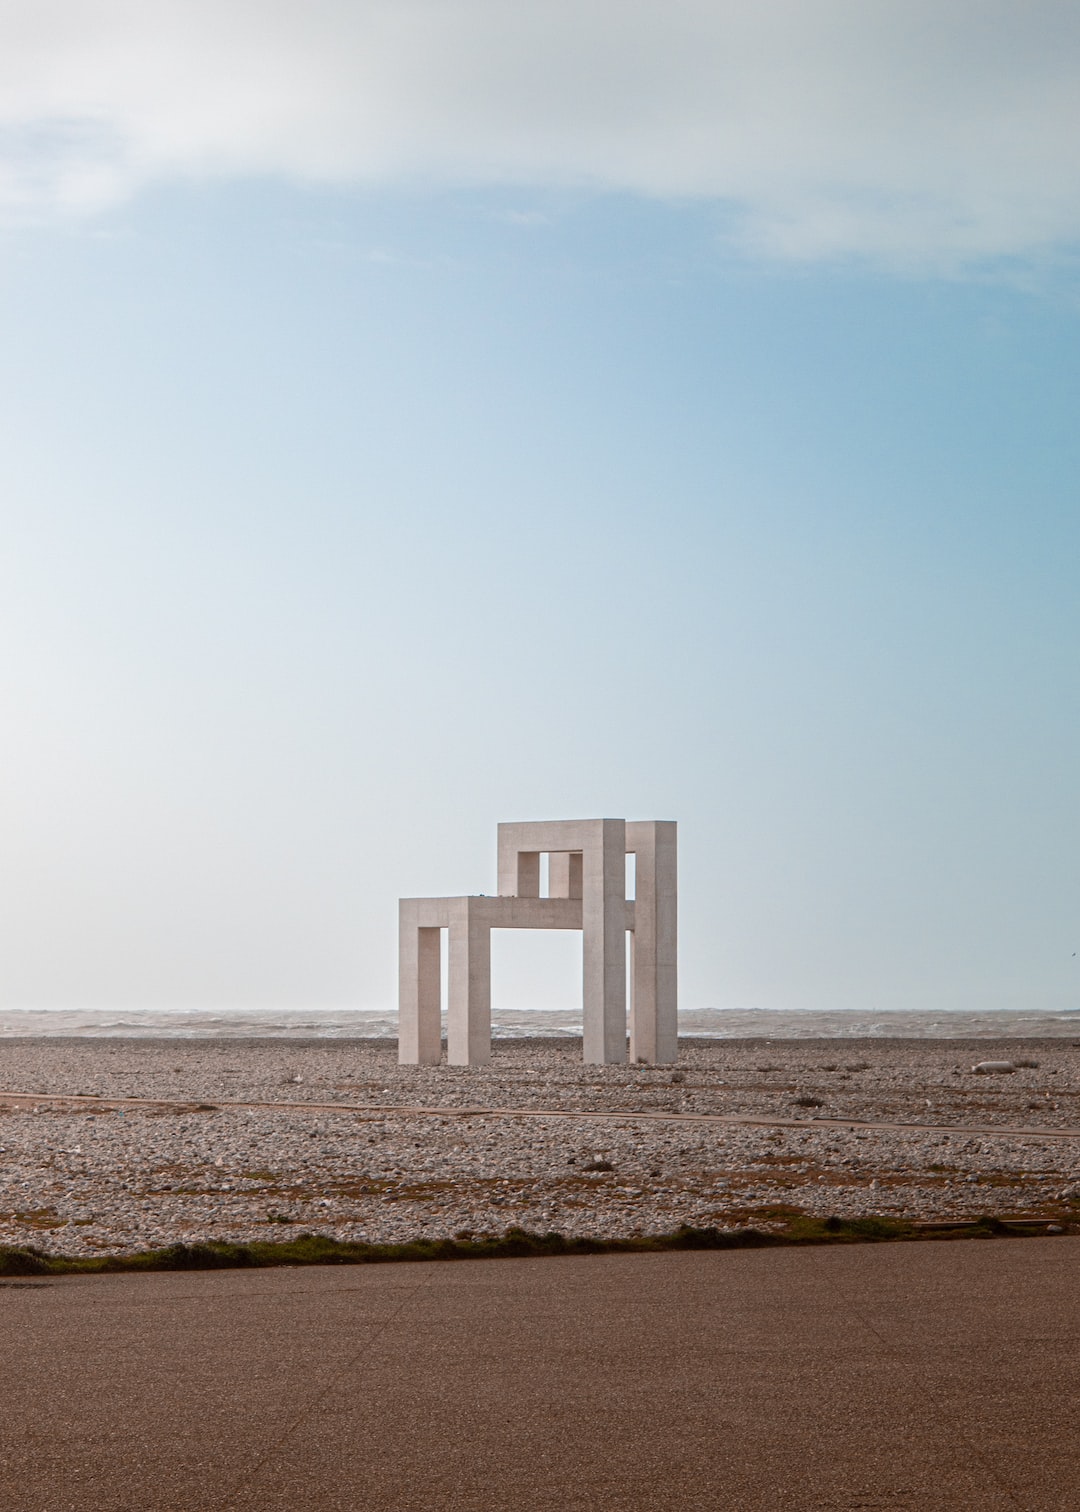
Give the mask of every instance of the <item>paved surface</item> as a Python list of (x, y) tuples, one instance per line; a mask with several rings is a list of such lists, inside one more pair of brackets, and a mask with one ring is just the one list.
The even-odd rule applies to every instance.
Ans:
[(5, 1389), (0, 1417), (0, 1504), (5, 1512), (224, 1512), (376, 1509), (380, 1512), (682, 1512), (724, 1509), (976, 1509), (980, 1512), (1080, 1508), (1080, 1239), (1068, 1238), (753, 1252), (89, 1278), (0, 1284)]

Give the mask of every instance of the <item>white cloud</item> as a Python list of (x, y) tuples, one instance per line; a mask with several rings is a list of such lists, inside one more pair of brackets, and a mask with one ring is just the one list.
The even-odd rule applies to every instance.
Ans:
[(752, 250), (790, 260), (860, 255), (887, 262), (952, 267), (986, 259), (1044, 258), (1080, 240), (1080, 11), (1072, 0), (11, 0), (0, 0), (0, 208), (7, 219), (89, 212), (120, 201), (162, 177), (268, 175), (326, 182), (571, 186), (718, 202), (729, 208), (735, 239)]

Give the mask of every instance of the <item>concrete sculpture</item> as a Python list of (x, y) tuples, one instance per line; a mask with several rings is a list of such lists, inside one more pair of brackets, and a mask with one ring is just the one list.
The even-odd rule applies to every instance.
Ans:
[[(591, 820), (508, 823), (498, 825), (498, 896), (401, 899), (399, 905), (399, 1059), (402, 1064), (438, 1064), (441, 1057), (440, 930), (448, 930), (448, 1060), (453, 1065), (478, 1065), (491, 1060), (490, 933), (492, 929), (577, 929), (583, 932), (583, 1060), (592, 1064), (625, 1062), (627, 1055), (626, 932), (632, 935), (629, 1026), (631, 1061), (669, 1064), (677, 1056), (677, 827), (674, 821)], [(635, 899), (626, 899), (626, 857), (635, 855)], [(541, 855), (548, 856), (548, 896), (540, 897)]]

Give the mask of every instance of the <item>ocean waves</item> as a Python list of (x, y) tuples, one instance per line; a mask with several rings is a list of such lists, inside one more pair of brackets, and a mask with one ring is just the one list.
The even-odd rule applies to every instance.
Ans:
[[(389, 1010), (326, 1008), (298, 1009), (160, 1009), (0, 1009), (0, 1038), (45, 1037), (238, 1039), (244, 1038), (331, 1039), (393, 1039), (397, 1032), (397, 1013)], [(1080, 1010), (1060, 1011), (914, 1012), (808, 1011), (698, 1008), (679, 1012), (680, 1035), (731, 1038), (799, 1039), (814, 1038), (1017, 1038), (1080, 1037)], [(493, 1028), (496, 1038), (581, 1035), (580, 1010), (499, 1010), (493, 1011)]]

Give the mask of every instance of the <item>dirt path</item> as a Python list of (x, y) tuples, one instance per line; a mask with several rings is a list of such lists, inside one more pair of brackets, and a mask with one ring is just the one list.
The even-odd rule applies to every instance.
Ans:
[(41, 1094), (0, 1090), (0, 1107), (46, 1106), (65, 1109), (161, 1109), (196, 1111), (203, 1108), (313, 1113), (347, 1113), (381, 1119), (389, 1117), (427, 1117), (443, 1119), (496, 1118), (607, 1122), (637, 1122), (815, 1130), (828, 1129), (951, 1134), (1069, 1140), (1080, 1140), (1080, 1128), (929, 1123), (916, 1121), (870, 1121), (828, 1117), (794, 1118), (733, 1114), (705, 1114), (626, 1109), (580, 1110), (470, 1106), (373, 1105), (342, 1102), (257, 1101), (214, 1098), (212, 1103), (198, 1103), (188, 1099), (176, 1099), (90, 1096), (83, 1094)]

